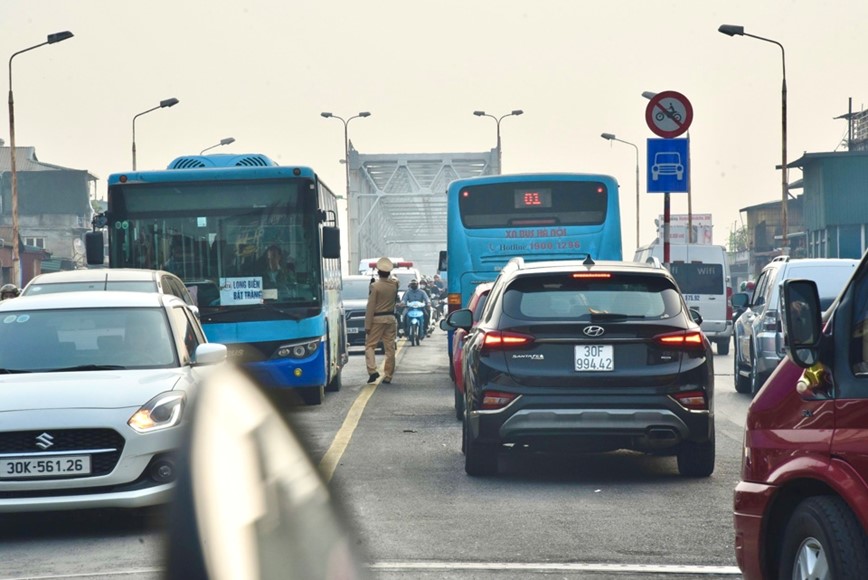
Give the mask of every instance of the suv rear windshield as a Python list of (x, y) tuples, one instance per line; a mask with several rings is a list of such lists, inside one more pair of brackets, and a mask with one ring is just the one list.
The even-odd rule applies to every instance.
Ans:
[(686, 294), (723, 294), (724, 282), (723, 264), (688, 262), (671, 262), (670, 271), (675, 278), (682, 292)]
[(660, 276), (613, 273), (610, 278), (574, 278), (572, 273), (522, 276), (513, 281), (505, 291), (503, 299), (503, 312), (512, 318), (531, 320), (590, 320), (593, 314), (623, 315), (632, 318), (667, 319), (681, 312), (681, 300), (679, 292), (670, 280)]

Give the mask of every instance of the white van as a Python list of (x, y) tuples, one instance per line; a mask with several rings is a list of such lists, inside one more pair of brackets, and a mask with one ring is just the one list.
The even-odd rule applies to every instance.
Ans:
[[(689, 307), (699, 311), (703, 320), (701, 327), (709, 340), (715, 343), (718, 355), (729, 354), (730, 342), (733, 330), (730, 279), (726, 250), (723, 246), (699, 244), (670, 244), (670, 270), (677, 281)], [(663, 244), (659, 243), (638, 248), (634, 256), (635, 262), (646, 262), (652, 258), (656, 258), (663, 264)]]

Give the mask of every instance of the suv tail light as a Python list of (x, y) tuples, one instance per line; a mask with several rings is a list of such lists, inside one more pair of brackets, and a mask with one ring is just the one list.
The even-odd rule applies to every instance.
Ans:
[(705, 393), (700, 390), (694, 390), (674, 394), (670, 396), (683, 407), (690, 410), (706, 410), (708, 409)]
[(773, 311), (765, 312), (762, 323), (762, 330), (770, 332), (777, 332), (781, 330), (779, 323), (777, 312)]
[(662, 334), (654, 337), (654, 341), (656, 344), (670, 348), (693, 349), (704, 349), (704, 338), (701, 331), (689, 330), (691, 331), (680, 331), (673, 333)]
[(510, 393), (497, 391), (484, 391), (481, 407), (481, 410), (495, 410), (503, 408), (513, 401), (518, 395), (514, 393)]
[(726, 289), (726, 320), (731, 321), (733, 318), (733, 309), (732, 305), (731, 300), (733, 293), (733, 289), (729, 285)]
[(525, 346), (533, 342), (534, 338), (528, 335), (507, 331), (494, 330), (485, 332), (482, 341), (482, 350), (500, 350)]

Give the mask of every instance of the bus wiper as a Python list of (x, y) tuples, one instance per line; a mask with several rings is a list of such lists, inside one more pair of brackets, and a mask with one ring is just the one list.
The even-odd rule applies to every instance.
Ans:
[(52, 369), (47, 372), (71, 372), (80, 371), (103, 370), (125, 370), (127, 367), (120, 365), (108, 365), (86, 364), (82, 365)]

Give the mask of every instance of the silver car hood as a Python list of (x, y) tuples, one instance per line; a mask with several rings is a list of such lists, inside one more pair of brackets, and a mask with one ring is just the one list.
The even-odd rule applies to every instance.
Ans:
[(159, 393), (183, 387), (190, 382), (186, 378), (190, 369), (179, 368), (173, 369), (111, 370), (0, 375), (0, 417), (7, 412), (33, 410), (84, 408), (121, 408), (141, 406)]

